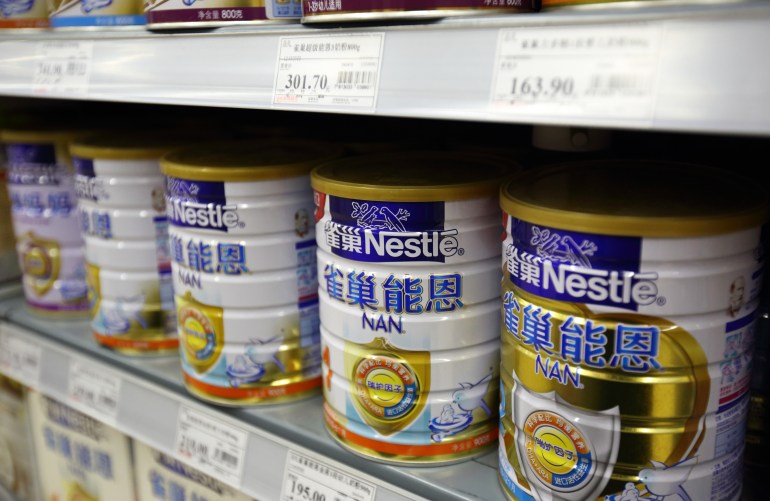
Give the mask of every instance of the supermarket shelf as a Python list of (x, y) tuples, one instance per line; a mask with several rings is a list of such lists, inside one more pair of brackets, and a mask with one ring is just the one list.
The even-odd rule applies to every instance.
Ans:
[[(535, 124), (542, 123), (653, 130), (678, 130), (759, 135), (770, 135), (770, 66), (763, 64), (770, 41), (770, 1), (685, 2), (664, 0), (646, 3), (630, 2), (558, 9), (529, 14), (448, 18), (431, 22), (373, 25), (270, 25), (176, 31), (152, 31), (141, 29), (118, 31), (52, 31), (39, 33), (0, 33), (0, 95), (242, 108), (304, 110), (406, 117)], [(596, 97), (591, 102), (554, 100), (555, 106), (492, 105), (492, 87), (500, 63), (496, 56), (500, 30), (523, 35), (551, 36), (554, 29), (567, 38), (609, 29), (611, 33), (631, 33), (638, 28), (647, 31), (640, 36), (657, 48), (649, 53), (647, 72), (640, 76), (651, 80), (639, 99)], [(378, 92), (375, 108), (273, 105), (279, 39), (286, 36), (363, 34), (385, 33)], [(41, 43), (60, 40), (93, 42), (88, 82), (75, 90), (34, 86), (37, 66), (48, 56), (40, 52)], [(527, 71), (552, 83), (554, 78), (590, 79), (597, 70), (607, 85), (623, 86), (640, 75), (626, 68), (614, 73), (599, 69), (595, 53), (564, 54), (555, 58), (539, 53), (525, 60)], [(612, 64), (629, 60), (623, 52), (612, 52)]]
[(23, 300), (18, 297), (0, 302), (6, 320), (0, 321), (0, 332), (7, 344), (9, 337), (39, 348), (37, 370), (28, 370), (16, 378), (51, 397), (74, 406), (98, 419), (108, 421), (100, 411), (76, 406), (68, 392), (73, 363), (84, 362), (106, 378), (119, 378), (120, 390), (112, 424), (122, 432), (181, 460), (186, 461), (175, 450), (179, 411), (182, 407), (213, 415), (219, 421), (247, 432), (248, 438), (240, 490), (260, 501), (272, 501), (280, 498), (288, 452), (297, 452), (376, 486), (374, 501), (427, 500), (451, 501), (468, 500), (501, 500), (503, 495), (498, 483), (496, 451), (477, 459), (442, 467), (398, 467), (360, 458), (339, 446), (324, 429), (320, 395), (299, 402), (250, 408), (230, 408), (214, 406), (192, 398), (183, 386), (179, 361), (177, 357), (131, 358), (117, 354), (98, 345), (93, 341), (86, 321), (41, 319), (28, 311)]

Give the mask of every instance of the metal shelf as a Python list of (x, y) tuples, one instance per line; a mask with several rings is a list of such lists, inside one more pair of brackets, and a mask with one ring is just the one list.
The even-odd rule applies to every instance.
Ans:
[[(130, 358), (103, 348), (92, 339), (87, 321), (42, 319), (29, 312), (21, 297), (0, 301), (0, 311), (5, 311), (4, 320), (0, 320), (0, 335), (6, 339), (20, 339), (28, 346), (39, 347), (37, 370), (11, 376), (55, 399), (76, 406), (69, 394), (70, 373), (73, 363), (83, 363), (106, 378), (111, 376), (119, 379), (120, 387), (113, 425), (122, 432), (181, 460), (186, 460), (174, 451), (180, 407), (207, 413), (221, 422), (245, 431), (248, 435), (240, 490), (260, 501), (276, 500), (280, 498), (288, 452), (294, 451), (376, 485), (375, 501), (421, 500), (501, 500), (504, 496), (497, 480), (497, 450), (479, 458), (448, 466), (432, 467), (398, 467), (364, 459), (344, 449), (331, 439), (324, 427), (320, 395), (298, 402), (250, 408), (229, 408), (210, 405), (191, 396), (183, 385), (178, 357)], [(78, 409), (103, 421), (104, 414), (82, 407)]]
[[(175, 31), (124, 30), (120, 31), (73, 30), (30, 33), (0, 33), (0, 95), (219, 107), (357, 113), (385, 116), (514, 123), (579, 125), (650, 130), (665, 130), (754, 135), (770, 135), (770, 66), (763, 64), (770, 41), (770, 1), (685, 2), (664, 0), (646, 3), (628, 2), (558, 9), (529, 14), (455, 18), (420, 23), (349, 25), (270, 25)], [(598, 100), (599, 109), (582, 101), (556, 109), (529, 106), (523, 113), (519, 106), (492, 106), (491, 94), (500, 61), (496, 56), (500, 32), (551, 37), (555, 30), (568, 38), (608, 29), (629, 33), (640, 28), (649, 32), (645, 37), (656, 47), (649, 52), (647, 76), (652, 82), (644, 97), (634, 103)], [(384, 41), (376, 107), (360, 108), (311, 105), (300, 107), (272, 104), (279, 42), (284, 36), (341, 35), (359, 33), (384, 33)], [(46, 57), (39, 44), (52, 41), (88, 41), (93, 43), (88, 84), (76, 91), (34, 88), (37, 67)], [(560, 78), (554, 67), (570, 69), (564, 76), (586, 79), (596, 68), (596, 54), (554, 55), (536, 53), (527, 60), (527, 71), (541, 71), (546, 78)], [(621, 51), (610, 54), (610, 62), (621, 64), (626, 57)]]

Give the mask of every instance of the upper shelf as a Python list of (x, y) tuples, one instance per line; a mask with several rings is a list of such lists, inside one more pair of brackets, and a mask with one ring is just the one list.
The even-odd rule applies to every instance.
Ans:
[[(0, 33), (0, 91), (1, 95), (243, 108), (305, 110), (425, 118), (535, 124), (548, 124), (757, 135), (770, 135), (770, 65), (766, 65), (766, 49), (770, 44), (770, 1), (673, 2), (665, 1), (625, 2), (556, 9), (529, 14), (460, 17), (408, 23), (258, 25), (181, 31), (117, 30), (83, 30)], [(364, 34), (374, 34), (364, 61), (351, 59), (354, 71), (380, 70), (358, 98), (350, 100), (351, 90), (337, 92), (345, 99), (329, 99), (343, 64), (339, 58), (310, 61), (311, 52), (279, 53), (281, 37), (324, 36), (349, 37)], [(282, 92), (296, 84), (317, 85), (322, 76), (328, 76), (327, 97), (308, 101), (275, 98), (277, 85)], [(80, 73), (65, 84), (46, 81), (46, 63), (64, 57), (76, 57)], [(49, 44), (54, 41), (73, 41), (75, 48), (56, 48)], [(288, 73), (303, 74), (311, 80), (288, 80)]]

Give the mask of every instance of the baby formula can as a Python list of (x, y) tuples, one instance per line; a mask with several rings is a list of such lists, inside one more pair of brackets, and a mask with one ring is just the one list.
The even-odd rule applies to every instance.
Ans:
[(159, 162), (162, 155), (186, 142), (185, 138), (171, 137), (161, 132), (138, 134), (95, 135), (75, 141), (70, 147), (76, 172), (75, 178), (81, 233), (84, 237), (91, 310), (91, 326), (94, 337), (102, 345), (130, 355), (151, 355), (177, 352), (179, 346), (176, 325), (166, 211), (164, 181)]
[(48, 0), (49, 9), (48, 14), (51, 27), (55, 29), (64, 28), (142, 28), (145, 24), (145, 17), (143, 9), (142, 0)]
[(488, 450), (494, 445), (498, 425), (495, 412), (499, 390), (499, 299), (500, 267), (498, 191), (504, 177), (512, 171), (510, 165), (488, 157), (429, 151), (408, 152), (350, 157), (320, 166), (310, 174), (314, 190), (322, 348), (324, 365), (324, 405), (326, 425), (332, 437), (357, 454), (385, 463), (431, 465), (463, 461)]
[(353, 22), (401, 19), (419, 19), (477, 15), (506, 14), (537, 11), (540, 9), (540, 0), (492, 0), (398, 0), (386, 2), (365, 0), (338, 0), (334, 1), (312, 0), (302, 0), (302, 23), (333, 22)]
[(48, 9), (46, 0), (4, 0), (0, 5), (0, 29), (44, 29), (49, 27)]
[(309, 171), (319, 163), (342, 155), (342, 149), (326, 143), (285, 139), (215, 142), (174, 151), (163, 157), (161, 163), (166, 179), (167, 209), (170, 226), (173, 286), (176, 302), (180, 351), (185, 383), (191, 393), (204, 400), (225, 405), (269, 404), (309, 396), (318, 391), (321, 383), (321, 364), (315, 238), (312, 222), (313, 207)]
[(235, 25), (300, 23), (302, 5), (299, 0), (145, 0), (144, 9), (147, 19), (148, 27), (155, 29), (169, 29), (207, 27), (218, 27)]
[(760, 233), (769, 216), (768, 194), (754, 183), (706, 166), (661, 162), (607, 160), (546, 166), (529, 170), (508, 182), (500, 192), (505, 224), (503, 249), (501, 390), (499, 456), (501, 484), (510, 499), (523, 500), (740, 499), (743, 455), (755, 322), (763, 270)]
[(0, 149), (0, 283), (10, 280), (19, 278), (21, 274), (15, 247), (15, 237), (12, 224), (11, 215), (11, 202), (8, 191), (7, 182), (7, 174), (4, 150)]
[(71, 141), (87, 132), (49, 128), (19, 128), (0, 131), (0, 140), (4, 143), (7, 156), (7, 184), (12, 206), (12, 217), (18, 257), (22, 269), (25, 298), (29, 306), (39, 313), (84, 315), (89, 310), (83, 256), (83, 242), (80, 236), (73, 168), (67, 148)]

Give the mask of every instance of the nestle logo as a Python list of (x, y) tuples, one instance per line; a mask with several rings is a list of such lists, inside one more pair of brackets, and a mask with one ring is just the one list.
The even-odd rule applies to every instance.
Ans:
[(207, 204), (189, 201), (181, 201), (178, 199), (169, 199), (167, 206), (167, 214), (170, 221), (176, 225), (213, 229), (223, 231), (244, 225), (239, 221), (239, 217), (236, 205), (220, 205), (212, 203)]

